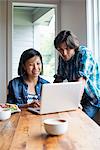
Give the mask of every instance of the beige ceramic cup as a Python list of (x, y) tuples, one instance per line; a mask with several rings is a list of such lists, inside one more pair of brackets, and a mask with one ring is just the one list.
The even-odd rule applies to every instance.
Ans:
[(47, 133), (51, 135), (61, 135), (65, 133), (67, 131), (68, 127), (68, 122), (64, 119), (51, 118), (49, 119), (45, 119), (43, 123), (44, 123), (44, 127)]

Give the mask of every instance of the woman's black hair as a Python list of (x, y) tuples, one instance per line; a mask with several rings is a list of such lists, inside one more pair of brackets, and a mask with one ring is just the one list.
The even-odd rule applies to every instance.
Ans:
[(59, 32), (54, 41), (54, 45), (56, 49), (59, 48), (59, 45), (64, 42), (66, 42), (68, 48), (77, 50), (79, 47), (79, 41), (77, 37), (70, 31), (63, 30), (62, 32), (61, 30), (60, 34)]
[(24, 67), (23, 67), (26, 61), (31, 58), (35, 56), (38, 56), (40, 59), (42, 64), (42, 68), (41, 75), (43, 72), (43, 64), (42, 57), (40, 53), (41, 52), (39, 52), (36, 50), (32, 48), (25, 50), (22, 54), (20, 58), (18, 69), (18, 74), (19, 76), (23, 76), (25, 73)]

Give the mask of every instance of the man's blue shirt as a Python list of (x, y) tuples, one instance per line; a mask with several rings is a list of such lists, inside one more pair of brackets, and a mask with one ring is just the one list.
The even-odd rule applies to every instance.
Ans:
[(70, 82), (72, 81), (76, 81), (81, 77), (82, 77), (86, 79), (86, 85), (84, 90), (84, 94), (85, 92), (87, 96), (88, 95), (91, 105), (92, 104), (98, 107), (100, 107), (100, 70), (99, 66), (94, 59), (92, 55), (91, 51), (89, 51), (85, 46), (81, 46), (80, 45), (79, 50), (76, 51), (74, 56), (68, 61), (64, 61), (60, 56), (59, 58), (59, 62), (57, 74), (58, 74), (64, 78), (62, 79), (66, 79)]

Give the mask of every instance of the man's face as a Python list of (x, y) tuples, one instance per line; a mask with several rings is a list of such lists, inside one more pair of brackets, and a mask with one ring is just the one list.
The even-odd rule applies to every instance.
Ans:
[(74, 57), (75, 54), (75, 50), (73, 49), (68, 48), (66, 42), (62, 42), (57, 49), (59, 53), (59, 54), (63, 59), (67, 61), (71, 59), (73, 55)]

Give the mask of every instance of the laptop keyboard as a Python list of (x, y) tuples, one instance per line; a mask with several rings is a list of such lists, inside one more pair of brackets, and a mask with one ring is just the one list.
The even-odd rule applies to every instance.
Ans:
[(38, 111), (39, 113), (40, 109), (39, 107), (35, 108), (31, 107), (28, 107), (28, 110), (32, 111), (35, 112), (33, 111)]

